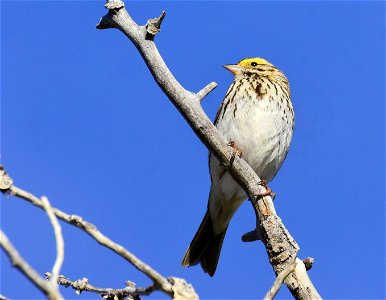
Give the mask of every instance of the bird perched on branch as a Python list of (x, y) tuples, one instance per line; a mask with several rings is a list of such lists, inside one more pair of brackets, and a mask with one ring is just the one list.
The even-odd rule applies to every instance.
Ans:
[[(291, 142), (294, 126), (294, 112), (290, 96), (289, 84), (285, 75), (273, 65), (264, 59), (260, 58), (248, 58), (242, 60), (237, 64), (223, 66), (234, 75), (234, 80), (227, 92), (217, 113), (214, 123), (217, 128), (229, 142), (235, 151), (239, 155), (250, 165), (262, 180), (269, 181), (275, 176), (285, 159)], [(211, 276), (215, 274), (224, 237), (230, 221), (235, 212), (247, 197), (245, 192), (226, 170), (216, 157), (210, 154), (209, 159), (210, 174), (212, 183), (209, 196), (207, 211), (198, 230), (185, 254), (182, 262), (182, 266), (191, 266), (200, 263), (204, 271)]]

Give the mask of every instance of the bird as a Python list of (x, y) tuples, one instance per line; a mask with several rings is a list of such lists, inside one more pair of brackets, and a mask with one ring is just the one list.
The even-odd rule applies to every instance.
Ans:
[[(261, 179), (268, 183), (274, 178), (286, 158), (291, 143), (295, 122), (295, 116), (290, 94), (289, 81), (282, 71), (263, 58), (257, 57), (244, 59), (235, 64), (222, 66), (234, 75), (234, 79), (227, 92), (219, 108), (214, 121), (214, 125), (235, 150), (252, 168)], [(209, 166), (211, 181), (211, 185), (206, 213), (182, 260), (182, 266), (193, 266), (200, 263), (203, 271), (213, 277), (216, 270), (224, 238), (229, 224), (234, 214), (243, 202), (248, 198), (245, 192), (226, 170), (226, 168), (213, 154), (209, 153)]]

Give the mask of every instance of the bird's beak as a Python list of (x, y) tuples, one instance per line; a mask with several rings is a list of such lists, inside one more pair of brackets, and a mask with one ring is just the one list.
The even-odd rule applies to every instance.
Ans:
[(243, 69), (242, 68), (242, 67), (238, 65), (232, 64), (228, 65), (223, 65), (223, 67), (229, 71), (234, 74)]

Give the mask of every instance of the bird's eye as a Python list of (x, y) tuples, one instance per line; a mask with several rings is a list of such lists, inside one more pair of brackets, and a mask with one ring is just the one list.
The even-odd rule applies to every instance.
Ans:
[(253, 62), (252, 61), (251, 66), (257, 66), (258, 65), (257, 62)]

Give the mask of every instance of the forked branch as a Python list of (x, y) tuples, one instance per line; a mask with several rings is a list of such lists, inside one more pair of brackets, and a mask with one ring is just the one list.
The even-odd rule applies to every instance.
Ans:
[(296, 258), (299, 247), (287, 230), (276, 213), (271, 197), (267, 196), (262, 198), (258, 196), (266, 189), (258, 184), (262, 181), (248, 164), (240, 157), (233, 157), (233, 151), (224, 138), (214, 126), (201, 107), (200, 102), (216, 85), (213, 83), (204, 88), (197, 94), (184, 89), (172, 74), (159, 53), (153, 38), (149, 38), (147, 26), (138, 26), (128, 13), (122, 1), (108, 0), (105, 7), (109, 9), (108, 13), (102, 18), (97, 26), (98, 29), (116, 28), (125, 34), (132, 42), (139, 51), (155, 80), (160, 87), (180, 112), (200, 139), (213, 154), (226, 166), (227, 170), (246, 192), (254, 207), (257, 217), (257, 228), (261, 228), (264, 243), (271, 263), (276, 274), (280, 273), (297, 259), (296, 268), (283, 280), (296, 299), (320, 299), (320, 296), (312, 284), (301, 261)]
[(15, 267), (20, 270), (22, 274), (28, 278), (36, 287), (46, 295), (49, 299), (54, 300), (63, 299), (63, 298), (59, 291), (51, 286), (52, 285), (45, 281), (33, 267), (28, 264), (19, 253), (2, 230), (0, 230), (0, 245), (3, 249), (5, 253), (9, 258), (13, 265)]
[[(131, 296), (138, 295), (141, 291), (144, 294), (157, 290), (162, 292), (174, 299), (181, 299), (180, 295), (184, 295), (184, 299), (199, 299), (192, 286), (182, 279), (172, 277), (166, 278), (138, 258), (122, 246), (114, 242), (97, 229), (96, 226), (80, 217), (75, 215), (68, 214), (54, 207), (49, 207), (55, 217), (74, 226), (79, 228), (88, 234), (100, 244), (113, 251), (126, 260), (152, 280), (153, 284), (153, 288), (141, 289), (136, 289)], [(32, 194), (17, 187), (12, 183), (5, 189), (0, 189), (3, 193), (9, 193), (12, 195), (25, 200), (38, 208), (45, 209), (45, 205), (44, 202)], [(54, 276), (58, 278), (54, 281), (60, 283), (64, 276)], [(42, 284), (41, 277), (40, 280), (32, 281), (35, 283)], [(59, 268), (55, 267), (53, 271), (57, 272)], [(48, 278), (53, 278), (52, 274), (49, 274)], [(35, 279), (36, 275), (37, 274), (31, 273)], [(2, 168), (3, 174), (6, 174), (4, 170)], [(2, 180), (0, 175), (0, 186)], [(52, 299), (59, 299), (57, 296)], [(22, 265), (24, 264), (17, 264), (17, 266)], [(27, 277), (31, 279), (31, 275)], [(3, 240), (1, 246), (3, 247)]]

